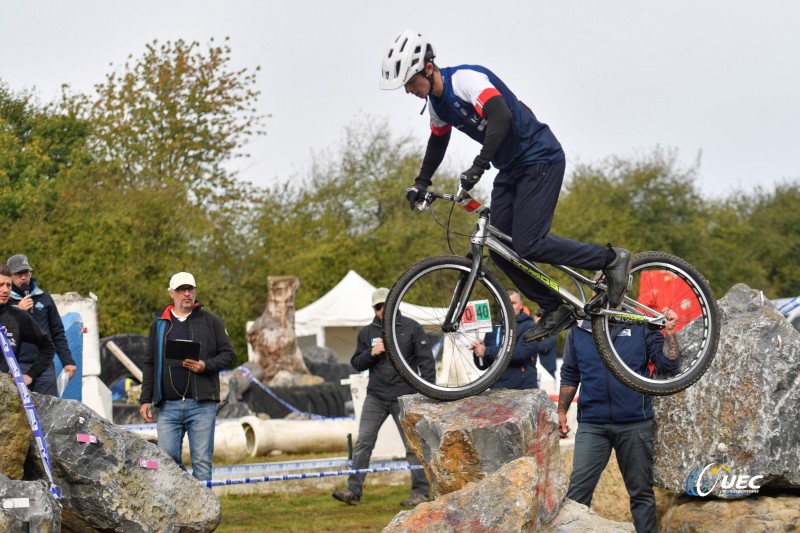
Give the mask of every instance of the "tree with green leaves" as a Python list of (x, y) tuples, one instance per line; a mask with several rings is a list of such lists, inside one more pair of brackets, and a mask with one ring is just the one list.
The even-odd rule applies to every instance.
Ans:
[[(301, 287), (298, 293), (298, 306), (310, 303), (330, 289), (352, 268), (374, 284), (390, 286), (403, 270), (422, 257), (446, 252), (446, 235), (427, 214), (410, 210), (403, 196), (408, 179), (419, 167), (420, 155), (410, 139), (393, 136), (386, 126), (366, 126), (348, 128), (338, 160), (316, 161), (308, 181), (296, 187), (278, 186), (266, 194), (255, 225), (259, 239), (257, 262), (267, 265), (271, 275), (292, 274), (300, 277)], [(440, 190), (455, 191), (457, 180), (455, 173), (436, 180)], [(462, 214), (455, 212), (456, 228), (469, 228)], [(442, 205), (441, 217), (448, 216), (449, 206)], [(462, 244), (459, 252), (465, 251), (467, 244)]]
[(40, 105), (34, 94), (29, 91), (13, 93), (5, 83), (0, 82), (0, 216), (13, 221), (26, 211), (39, 205), (50, 206), (54, 200), (52, 187), (57, 177), (71, 165), (84, 159), (86, 155), (85, 148), (90, 128), (88, 123), (72, 114), (60, 114)]
[(781, 183), (771, 192), (759, 189), (748, 202), (741, 202), (743, 210), (747, 215), (749, 234), (739, 242), (737, 263), (758, 265), (764, 277), (764, 284), (758, 287), (763, 289), (769, 297), (774, 298), (800, 295), (800, 181)]
[(105, 82), (95, 85), (95, 96), (65, 94), (62, 106), (67, 109), (76, 109), (94, 125), (94, 148), (105, 160), (117, 162), (129, 185), (143, 187), (184, 187), (194, 205), (213, 208), (217, 195), (233, 187), (235, 175), (228, 167), (231, 160), (248, 156), (242, 149), (251, 136), (263, 134), (263, 116), (258, 113), (256, 105), (260, 93), (255, 88), (256, 72), (231, 69), (231, 49), (227, 44), (219, 45), (212, 38), (204, 49), (198, 42), (188, 43), (182, 40), (150, 43), (140, 58), (130, 56), (122, 67), (107, 75)]

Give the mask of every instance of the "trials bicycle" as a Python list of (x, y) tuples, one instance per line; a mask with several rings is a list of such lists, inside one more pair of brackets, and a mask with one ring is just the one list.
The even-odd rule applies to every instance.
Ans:
[[(655, 250), (634, 254), (625, 298), (618, 309), (609, 308), (604, 279), (594, 280), (566, 266), (550, 265), (568, 276), (575, 284), (578, 294), (573, 294), (537, 265), (522, 258), (513, 251), (511, 238), (490, 225), (490, 210), (460, 189), (456, 195), (428, 191), (417, 209), (423, 210), (439, 199), (453, 202), (464, 210), (478, 214), (478, 221), (467, 256), (443, 255), (423, 259), (406, 270), (393, 285), (386, 299), (383, 318), (383, 339), (390, 361), (404, 381), (423, 395), (439, 400), (455, 400), (481, 393), (494, 384), (505, 370), (513, 354), (516, 339), (516, 317), (504, 287), (488, 267), (489, 260), (484, 255), (485, 248), (503, 257), (537, 282), (550, 288), (572, 308), (576, 320), (590, 319), (594, 343), (604, 364), (617, 379), (633, 390), (652, 395), (670, 395), (687, 388), (703, 375), (715, 355), (719, 338), (718, 306), (708, 282), (691, 264), (676, 256)], [(638, 360), (625, 359), (615, 348), (614, 337), (626, 328), (640, 326), (662, 330), (666, 323), (663, 308), (670, 308), (678, 314), (677, 335), (681, 350), (679, 368), (667, 374), (652, 366), (643, 352)], [(437, 370), (434, 382), (424, 379), (400, 352), (405, 340), (396, 325), (400, 314), (412, 317), (437, 339), (432, 346)], [(497, 348), (497, 357), (488, 368), (474, 357), (469, 343), (485, 338)]]

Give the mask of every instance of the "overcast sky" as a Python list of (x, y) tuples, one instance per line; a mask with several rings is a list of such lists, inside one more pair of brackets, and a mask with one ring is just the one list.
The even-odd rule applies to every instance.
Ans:
[[(390, 41), (405, 27), (417, 30), (433, 40), (440, 66), (474, 63), (489, 67), (552, 128), (567, 152), (568, 172), (576, 162), (595, 162), (610, 156), (630, 157), (651, 151), (656, 145), (677, 149), (679, 159), (687, 168), (700, 156), (699, 187), (709, 197), (800, 178), (800, 1), (674, 0), (648, 3), (640, 0), (500, 1), (490, 5), (484, 1), (278, 0), (45, 1), (4, 3), (0, 16), (0, 77), (12, 90), (35, 89), (43, 101), (55, 99), (63, 82), (84, 93), (131, 54), (140, 57), (149, 41), (220, 39), (229, 35), (236, 67), (259, 67), (260, 109), (271, 116), (266, 123), (267, 136), (249, 145), (251, 156), (240, 176), (262, 186), (301, 176), (309, 167), (311, 153), (334, 149), (348, 127), (370, 120), (387, 121), (398, 135), (418, 135), (421, 150), (429, 134), (427, 114), (419, 117), (422, 101), (401, 91), (378, 90), (379, 62)], [(456, 131), (446, 163), (466, 169), (480, 147)]]

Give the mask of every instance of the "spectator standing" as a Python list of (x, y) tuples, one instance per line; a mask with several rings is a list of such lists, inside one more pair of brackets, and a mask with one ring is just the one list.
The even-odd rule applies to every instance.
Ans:
[[(57, 355), (64, 369), (72, 380), (77, 370), (66, 336), (61, 316), (51, 295), (40, 287), (37, 280), (32, 277), (33, 269), (26, 255), (18, 254), (8, 258), (8, 265), (12, 271), (12, 285), (11, 300), (19, 309), (30, 313), (41, 330), (50, 337), (55, 347)], [(50, 364), (31, 385), (30, 390), (38, 393), (58, 396), (54, 359)], [(39, 348), (32, 343), (23, 343), (19, 352), (18, 361), (21, 370), (24, 374), (38, 357)]]
[[(219, 372), (233, 365), (236, 357), (222, 320), (217, 316), (203, 309), (201, 304), (196, 301), (196, 285), (194, 276), (187, 272), (179, 272), (170, 279), (168, 292), (172, 300), (156, 317), (150, 329), (147, 350), (143, 367), (143, 379), (140, 402), (140, 414), (149, 424), (154, 421), (153, 406), (159, 408), (157, 426), (158, 444), (180, 467), (184, 468), (181, 456), (183, 437), (188, 434), (193, 477), (202, 481), (210, 480), (214, 445), (214, 435), (217, 404), (220, 400)], [(199, 358), (178, 360), (166, 357), (168, 341), (191, 341), (199, 343)]]
[[(407, 460), (410, 465), (420, 465), (419, 460), (410, 449), (399, 420), (400, 408), (398, 398), (403, 395), (416, 393), (413, 389), (401, 379), (387, 357), (381, 336), (384, 304), (389, 291), (384, 287), (374, 291), (371, 300), (375, 315), (372, 322), (359, 332), (356, 350), (351, 359), (351, 365), (359, 372), (370, 370), (366, 397), (361, 412), (357, 439), (353, 455), (353, 469), (364, 469), (368, 468), (379, 430), (388, 416), (392, 416), (397, 426), (405, 447)], [(400, 351), (408, 361), (420, 369), (420, 375), (432, 382), (435, 378), (434, 358), (423, 328), (416, 322), (398, 314), (396, 329), (399, 338), (406, 339)], [(424, 470), (414, 468), (411, 472), (412, 484), (412, 495), (401, 502), (402, 506), (412, 507), (429, 500), (430, 487)], [(348, 489), (335, 491), (332, 496), (340, 501), (353, 505), (358, 505), (363, 491), (363, 485), (366, 474), (351, 474), (348, 479)]]
[[(538, 379), (536, 365), (536, 358), (539, 347), (539, 342), (524, 342), (522, 338), (525, 332), (534, 326), (533, 320), (523, 309), (520, 293), (513, 289), (507, 289), (506, 292), (511, 302), (516, 318), (516, 328), (517, 340), (512, 357), (507, 368), (492, 388), (523, 389), (531, 389), (538, 388)], [(497, 325), (481, 340), (474, 340), (471, 344), (476, 365), (480, 369), (488, 368), (497, 358), (499, 348), (498, 344), (503, 334), (501, 325)]]
[[(6, 264), (1, 264), (0, 269), (0, 327), (2, 327), (12, 351), (17, 357), (23, 343), (30, 343), (37, 348), (36, 358), (26, 371), (21, 370), (23, 379), (26, 385), (30, 386), (51, 364), (55, 349), (51, 340), (38, 326), (30, 314), (9, 304), (12, 287), (12, 269)], [(0, 357), (0, 372), (9, 372), (9, 367), (5, 357)]]
[[(651, 398), (626, 387), (607, 371), (601, 360), (593, 342), (590, 322), (586, 320), (569, 331), (564, 348), (558, 408), (559, 430), (562, 439), (568, 434), (567, 413), (580, 383), (581, 391), (578, 401), (578, 429), (575, 439), (573, 467), (566, 497), (590, 507), (594, 491), (613, 449), (630, 499), (630, 507), (636, 532), (657, 532), (655, 497), (651, 482), (653, 415)], [(679, 364), (680, 351), (675, 332), (677, 314), (669, 309), (663, 309), (668, 321), (663, 332), (641, 327), (616, 327), (614, 331), (614, 345), (629, 367), (637, 369), (643, 375), (649, 374), (648, 363), (652, 362), (659, 371), (673, 374)]]

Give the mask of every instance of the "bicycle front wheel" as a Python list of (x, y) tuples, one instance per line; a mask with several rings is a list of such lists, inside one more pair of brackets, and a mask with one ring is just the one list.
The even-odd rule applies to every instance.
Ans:
[[(625, 385), (633, 390), (650, 395), (670, 395), (685, 389), (700, 379), (711, 363), (717, 348), (720, 329), (717, 304), (707, 280), (689, 263), (673, 255), (662, 252), (651, 251), (636, 254), (633, 260), (629, 285), (623, 309), (628, 317), (596, 315), (592, 319), (592, 330), (594, 341), (602, 360), (611, 373)], [(674, 362), (663, 359), (662, 354), (626, 353), (624, 337), (630, 338), (633, 328), (649, 328), (650, 342), (654, 334), (663, 336), (663, 332), (651, 326), (641, 326), (636, 317), (657, 317), (666, 306), (679, 315), (676, 330), (681, 357)], [(655, 357), (665, 362), (662, 368), (653, 363)]]
[[(471, 260), (458, 256), (437, 256), (420, 261), (403, 273), (391, 289), (386, 299), (383, 318), (383, 336), (386, 349), (391, 362), (403, 380), (423, 395), (440, 400), (455, 400), (481, 393), (495, 383), (507, 367), (515, 344), (516, 320), (510, 301), (501, 283), (489, 271), (480, 272), (468, 296), (468, 304), (463, 314), (447, 324), (447, 314), (452, 302), (457, 302), (467, 288), (465, 284), (472, 266)], [(403, 341), (396, 330), (397, 319), (401, 314), (420, 323), (429, 335), (437, 375), (433, 381), (424, 379), (402, 354)], [(475, 340), (485, 341), (488, 350), (497, 355), (487, 368), (481, 359), (475, 358), (469, 344)]]

